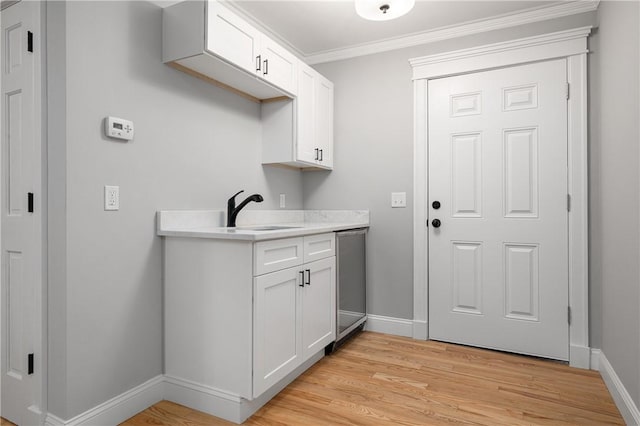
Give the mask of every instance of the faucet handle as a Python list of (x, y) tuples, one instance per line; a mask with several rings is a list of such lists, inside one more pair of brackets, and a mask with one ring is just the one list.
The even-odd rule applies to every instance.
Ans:
[(237, 196), (241, 193), (245, 191), (243, 190), (241, 190), (239, 191), (230, 198), (230, 200), (234, 200), (236, 196)]

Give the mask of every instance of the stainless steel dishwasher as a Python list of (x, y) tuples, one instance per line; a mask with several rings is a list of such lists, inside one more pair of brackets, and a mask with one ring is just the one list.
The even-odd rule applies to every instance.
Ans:
[(326, 349), (327, 354), (331, 352), (348, 337), (362, 329), (367, 318), (366, 313), (366, 228), (361, 228), (336, 232), (337, 283), (337, 296), (336, 341)]

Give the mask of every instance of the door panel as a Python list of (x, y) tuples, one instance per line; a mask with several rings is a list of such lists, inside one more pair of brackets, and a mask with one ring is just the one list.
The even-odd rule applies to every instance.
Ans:
[(452, 177), (452, 205), (454, 217), (482, 217), (482, 188), (481, 184), (482, 170), (481, 154), (482, 150), (481, 139), (481, 133), (453, 135), (451, 139)]
[(534, 245), (526, 245), (504, 244), (504, 273), (505, 293), (506, 305), (505, 310), (507, 318), (512, 318), (533, 321), (539, 320), (538, 310), (539, 306), (538, 255), (538, 246)]
[(504, 177), (505, 217), (537, 217), (539, 195), (538, 190), (538, 146), (537, 129), (534, 127), (522, 129), (511, 129), (503, 131), (504, 145)]
[(299, 301), (298, 288), (301, 283), (299, 268), (290, 268), (284, 270), (260, 276), (254, 279), (254, 372), (253, 397), (257, 397), (292, 371), (300, 364), (300, 334)]
[(210, 0), (207, 4), (207, 23), (209, 36), (206, 42), (206, 49), (216, 55), (251, 73), (261, 70), (261, 61), (258, 57), (260, 48), (261, 34), (245, 21), (216, 1)]
[[(440, 219), (441, 227), (429, 226), (429, 338), (564, 360), (568, 360), (568, 247), (567, 178), (567, 105), (565, 96), (566, 70), (565, 59), (433, 80), (428, 83), (429, 105), (429, 219)], [(442, 203), (439, 209), (432, 207), (433, 200)]]
[(456, 312), (462, 312), (476, 314), (482, 314), (482, 245), (478, 243), (458, 242), (452, 243), (452, 278), (453, 294), (452, 310)]
[(303, 331), (302, 335), (303, 349), (303, 362), (335, 340), (336, 300), (336, 284), (335, 280), (336, 274), (336, 258), (333, 256), (304, 265), (310, 272), (308, 283), (302, 290), (302, 321)]
[(288, 51), (267, 37), (263, 35), (261, 41), (261, 51), (263, 63), (263, 68), (260, 74), (264, 79), (285, 90), (293, 94), (297, 94), (297, 67), (298, 59)]
[(300, 68), (298, 86), (297, 107), (297, 160), (313, 163), (315, 162), (317, 145), (316, 142), (316, 104), (317, 104), (316, 95), (317, 73), (311, 68), (301, 63)]

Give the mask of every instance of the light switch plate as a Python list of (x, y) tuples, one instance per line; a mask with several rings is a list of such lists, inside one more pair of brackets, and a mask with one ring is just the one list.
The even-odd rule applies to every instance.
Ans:
[(119, 210), (119, 186), (113, 186), (105, 185), (104, 190), (104, 211), (112, 211)]
[(394, 192), (392, 193), (391, 194), (391, 207), (394, 208), (405, 208), (406, 206), (406, 192)]

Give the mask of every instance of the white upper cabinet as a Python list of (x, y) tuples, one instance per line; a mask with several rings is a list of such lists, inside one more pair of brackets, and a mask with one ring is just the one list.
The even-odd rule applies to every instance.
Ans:
[(208, 1), (207, 6), (207, 19), (206, 50), (251, 73), (259, 72), (260, 66), (260, 46), (262, 34), (248, 23), (215, 1)]
[(232, 91), (243, 97), (261, 103), (263, 141), (262, 164), (282, 164), (300, 168), (317, 168), (329, 170), (333, 169), (333, 84), (286, 49), (258, 30), (238, 15), (215, 0), (201, 1), (184, 1), (163, 9), (163, 61), (173, 67), (191, 75)]
[(332, 83), (306, 64), (299, 63), (297, 96), (294, 101), (287, 100), (276, 102), (264, 103), (262, 107), (263, 137), (263, 147), (262, 160), (263, 164), (270, 164), (275, 163), (304, 168), (317, 168), (331, 170), (333, 166), (333, 95), (334, 89)]
[(318, 75), (311, 67), (300, 66), (297, 105), (297, 160), (309, 163), (315, 163), (317, 156), (316, 145), (315, 140), (316, 136), (316, 123), (315, 119), (317, 105), (316, 88), (318, 79)]
[(326, 79), (322, 75), (318, 74), (317, 97), (315, 117), (316, 125), (316, 143), (320, 151), (319, 160), (320, 164), (328, 168), (333, 168), (333, 148), (334, 142), (333, 138), (334, 98), (334, 88), (333, 83)]
[(252, 26), (242, 18), (214, 0), (207, 1), (185, 1), (163, 9), (163, 61), (176, 68), (195, 76), (232, 89), (256, 101), (287, 96), (296, 96), (298, 59), (288, 51)]
[(262, 75), (260, 76), (274, 85), (283, 89), (292, 94), (296, 94), (297, 72), (299, 60), (287, 50), (266, 36), (262, 36), (260, 54), (258, 60), (262, 62), (257, 67), (257, 72)]

